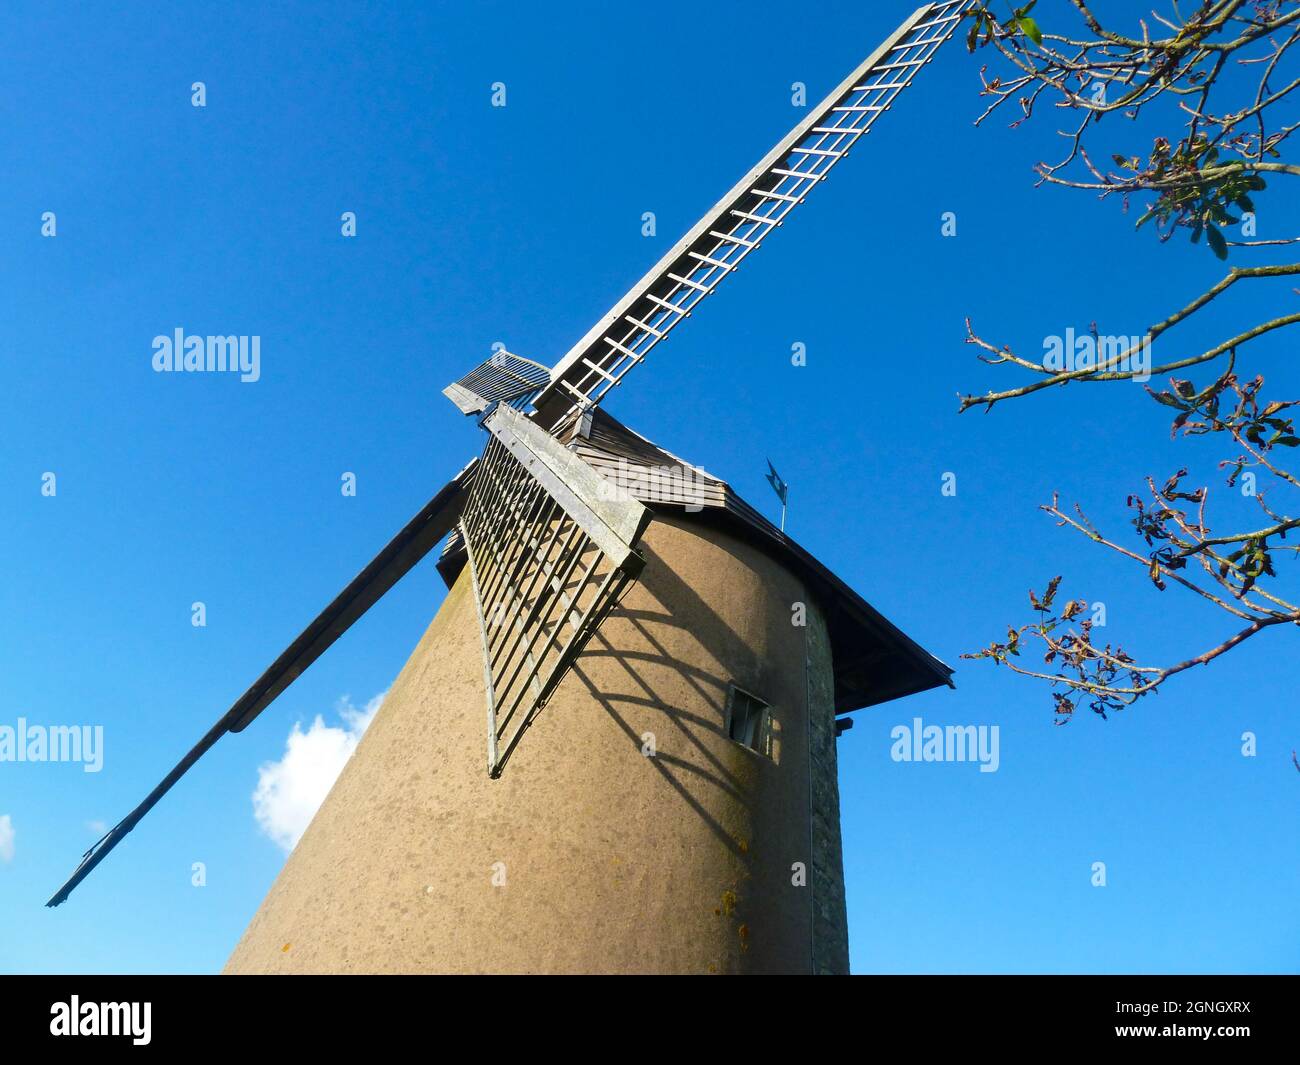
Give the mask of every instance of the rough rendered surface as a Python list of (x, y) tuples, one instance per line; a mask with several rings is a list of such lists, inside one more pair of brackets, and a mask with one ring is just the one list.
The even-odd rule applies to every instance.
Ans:
[[(618, 611), (606, 621), (495, 781), (485, 772), (486, 724), (480, 639), (466, 570), (402, 671), (359, 748), (277, 879), (228, 962), (227, 972), (841, 972), (846, 967), (838, 809), (812, 817), (811, 799), (834, 794), (835, 782), (811, 777), (834, 772), (833, 738), (827, 738), (830, 665), (822, 618), (808, 602), (808, 626), (792, 625), (792, 604), (806, 601), (800, 583), (774, 561), (718, 531), (675, 519), (656, 519), (642, 541), (649, 565)], [(776, 724), (774, 761), (730, 741), (723, 729), (729, 681), (772, 703)], [(818, 719), (811, 730), (817, 757), (809, 758), (808, 693)], [(808, 868), (807, 886), (795, 885), (794, 862)]]

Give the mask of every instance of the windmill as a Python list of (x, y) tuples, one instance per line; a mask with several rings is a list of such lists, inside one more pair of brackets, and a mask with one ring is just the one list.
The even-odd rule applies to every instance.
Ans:
[(445, 539), (437, 567), (451, 590), (374, 722), (254, 918), (229, 963), (229, 971), (448, 970), (846, 971), (848, 959), (834, 742), (854, 710), (949, 683), (950, 672), (715, 477), (663, 450), (616, 421), (600, 404), (819, 186), (952, 35), (971, 0), (947, 0), (918, 9), (758, 163), (551, 368), (502, 349), (444, 390), (485, 432), (485, 449), (431, 499), (249, 688), (142, 802), (93, 846), (47, 905), (58, 906), (221, 736), (241, 732), (410, 569)]

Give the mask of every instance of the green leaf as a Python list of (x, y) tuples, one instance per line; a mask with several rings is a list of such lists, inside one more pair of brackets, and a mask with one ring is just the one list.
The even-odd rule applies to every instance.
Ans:
[(1217, 257), (1221, 260), (1226, 260), (1228, 256), (1228, 249), (1226, 241), (1218, 227), (1212, 225), (1206, 228), (1206, 235), (1210, 246)]
[(1017, 19), (1017, 23), (1022, 32), (1035, 44), (1041, 46), (1043, 41), (1043, 36), (1042, 32), (1034, 19), (1026, 16), (1022, 16)]

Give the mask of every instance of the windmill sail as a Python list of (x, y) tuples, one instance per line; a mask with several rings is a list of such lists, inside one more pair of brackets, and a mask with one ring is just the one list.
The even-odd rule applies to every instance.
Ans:
[(140, 805), (88, 850), (72, 876), (46, 903), (51, 907), (60, 905), (81, 882), (214, 744), (228, 732), (240, 732), (250, 723), (450, 531), (461, 514), (479, 461), (475, 459), (438, 493), (331, 602), (178, 763)]
[(443, 393), (465, 414), (476, 414), (484, 410), (493, 402), (506, 402), (519, 409), (533, 398), (550, 382), (550, 371), (543, 365), (502, 350), (444, 389)]
[(521, 414), (499, 404), (483, 421), (490, 434), (460, 526), (467, 548), (482, 637), (488, 724), (488, 771), (496, 777), (525, 730), (644, 563), (634, 548), (650, 517), (646, 508), (630, 497), (616, 498), (599, 474)]
[(792, 130), (595, 325), (552, 370), (550, 384), (535, 401), (544, 425), (556, 427), (576, 410), (593, 407), (718, 285), (738, 267), (857, 143), (952, 34), (972, 0), (948, 0), (919, 9)]

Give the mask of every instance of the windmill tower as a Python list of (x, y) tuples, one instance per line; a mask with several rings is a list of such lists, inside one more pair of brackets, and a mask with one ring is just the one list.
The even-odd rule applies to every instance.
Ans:
[(428, 503), (304, 631), (134, 811), (99, 841), (48, 904), (57, 907), (221, 735), (241, 731), (421, 558), (446, 539), (438, 564), (449, 593), (345, 769), (227, 962), (229, 972), (847, 972), (848, 963), (835, 744), (852, 711), (950, 682), (951, 673), (722, 482), (619, 424), (600, 404), (822, 182), (953, 33), (970, 0), (949, 0), (920, 8), (777, 145), (552, 368), (502, 351), (444, 390), (486, 433), (485, 449)]

